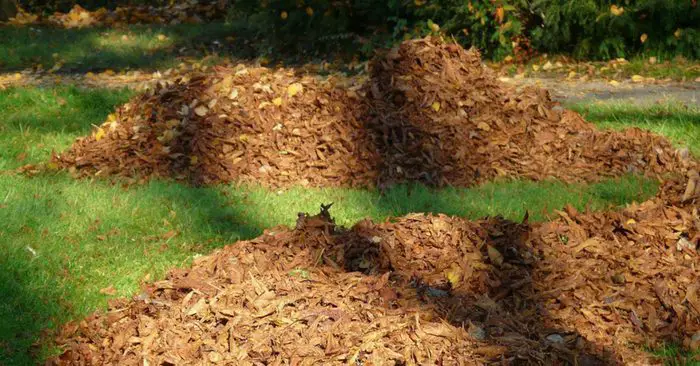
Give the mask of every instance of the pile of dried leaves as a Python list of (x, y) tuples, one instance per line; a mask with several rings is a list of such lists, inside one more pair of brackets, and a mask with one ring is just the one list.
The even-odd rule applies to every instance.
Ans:
[(109, 311), (64, 327), (57, 341), (66, 351), (53, 364), (241, 364), (345, 364), (358, 365), (435, 364), (458, 365), (493, 362), (550, 364), (648, 364), (656, 361), (641, 348), (672, 340), (697, 349), (700, 344), (700, 272), (699, 267), (700, 216), (694, 204), (679, 202), (685, 186), (670, 181), (656, 198), (617, 212), (579, 213), (570, 208), (558, 213), (559, 217), (545, 224), (514, 223), (498, 218), (473, 221), (441, 215), (414, 214), (383, 223), (361, 221), (348, 231), (334, 224), (325, 206), (317, 216), (300, 215), (295, 229), (274, 228), (256, 239), (232, 245), (197, 259), (191, 269), (173, 269), (165, 280), (146, 285), (140, 296), (112, 301)]
[(534, 179), (556, 178), (567, 181), (586, 181), (633, 172), (649, 174), (684, 173), (694, 164), (662, 137), (635, 128), (619, 132), (597, 130), (574, 112), (564, 110), (551, 101), (546, 91), (532, 88), (518, 92), (499, 83), (491, 71), (482, 66), (479, 53), (429, 38), (409, 41), (371, 61), (369, 74), (350, 78), (334, 76), (323, 78), (298, 74), (294, 70), (236, 67), (220, 67), (213, 72), (189, 74), (172, 83), (163, 83), (121, 107), (90, 136), (78, 140), (70, 150), (54, 157), (54, 162), (82, 176), (118, 174), (133, 177), (170, 177), (200, 184), (223, 182), (254, 182), (269, 186), (309, 185), (318, 186), (382, 186), (413, 180), (436, 186), (469, 186), (501, 176)]
[(5, 23), (12, 25), (28, 25), (45, 24), (65, 28), (74, 28), (116, 26), (131, 24), (176, 24), (187, 23), (194, 24), (222, 18), (225, 13), (225, 2), (219, 1), (209, 1), (189, 0), (176, 2), (172, 1), (168, 4), (163, 6), (142, 5), (122, 6), (111, 9), (102, 8), (92, 11), (86, 9), (77, 4), (67, 13), (56, 12), (45, 18), (39, 15), (20, 10), (16, 16)]

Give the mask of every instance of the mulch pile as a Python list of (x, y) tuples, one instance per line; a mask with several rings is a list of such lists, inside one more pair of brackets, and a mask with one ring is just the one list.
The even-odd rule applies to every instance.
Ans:
[(381, 187), (410, 180), (437, 186), (470, 186), (502, 176), (537, 180), (555, 178), (567, 181), (590, 181), (631, 172), (649, 174), (686, 173), (693, 164), (684, 152), (677, 152), (665, 138), (635, 128), (619, 132), (597, 130), (574, 112), (566, 111), (551, 101), (546, 91), (531, 88), (518, 92), (501, 84), (490, 70), (482, 66), (478, 52), (432, 38), (408, 41), (372, 60), (368, 74), (350, 78), (333, 76), (323, 78), (304, 75), (288, 69), (221, 67), (210, 73), (192, 73), (170, 83), (162, 83), (118, 109), (93, 135), (79, 139), (69, 150), (54, 157), (54, 163), (81, 176), (118, 175), (133, 177), (168, 177), (200, 184), (227, 182), (255, 183), (275, 187), (295, 185)]
[(241, 365), (278, 364), (421, 365), (425, 364), (460, 365), (491, 362), (510, 363), (597, 365), (620, 364), (649, 364), (657, 362), (641, 349), (671, 340), (696, 349), (700, 344), (700, 253), (700, 218), (693, 202), (680, 202), (687, 185), (670, 180), (655, 199), (614, 212), (580, 213), (568, 207), (552, 221), (542, 224), (514, 223), (497, 217), (474, 221), (440, 215), (413, 214), (380, 224), (364, 220), (348, 230), (334, 224), (326, 206), (315, 216), (300, 214), (295, 228), (276, 228), (251, 241), (239, 242), (197, 259), (191, 269), (173, 269), (165, 280), (146, 285), (137, 297), (112, 301), (109, 311), (65, 326), (57, 340), (65, 353), (51, 361), (55, 364), (120, 364), (131, 365), (232, 364)]
[(67, 13), (57, 12), (45, 17), (22, 10), (14, 17), (4, 23), (12, 25), (36, 25), (41, 24), (54, 26), (62, 28), (107, 27), (135, 24), (195, 24), (218, 19), (222, 19), (226, 12), (225, 9), (226, 3), (219, 1), (209, 1), (190, 0), (174, 2), (163, 6), (142, 5), (120, 6), (113, 9), (100, 8), (93, 11), (88, 10), (77, 4)]

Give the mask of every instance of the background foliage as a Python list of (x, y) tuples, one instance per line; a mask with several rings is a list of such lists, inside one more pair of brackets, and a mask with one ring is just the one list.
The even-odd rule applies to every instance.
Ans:
[[(228, 13), (224, 15), (228, 21), (245, 23), (261, 42), (285, 46), (287, 50), (301, 53), (326, 52), (328, 48), (362, 50), (366, 55), (378, 46), (388, 46), (405, 38), (438, 32), (454, 38), (465, 46), (476, 46), (487, 56), (496, 59), (509, 57), (526, 58), (533, 52), (570, 54), (578, 58), (609, 59), (639, 55), (651, 55), (663, 58), (678, 56), (696, 59), (700, 57), (700, 10), (696, 0), (390, 0), (386, 1), (364, 0), (215, 0), (227, 4)], [(83, 0), (79, 4), (90, 9), (128, 5), (166, 5), (189, 0)], [(24, 9), (43, 12), (66, 11), (76, 2), (67, 0), (25, 0), (20, 2)]]

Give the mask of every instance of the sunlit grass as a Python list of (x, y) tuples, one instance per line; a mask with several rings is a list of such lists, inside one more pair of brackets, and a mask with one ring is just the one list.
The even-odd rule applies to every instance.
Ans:
[(568, 107), (579, 112), (588, 120), (595, 123), (602, 128), (622, 129), (632, 127), (639, 127), (665, 136), (680, 147), (686, 147), (697, 156), (700, 156), (700, 105), (685, 105), (681, 103), (671, 102), (661, 104), (639, 105), (620, 102), (593, 102), (595, 103), (577, 104)]

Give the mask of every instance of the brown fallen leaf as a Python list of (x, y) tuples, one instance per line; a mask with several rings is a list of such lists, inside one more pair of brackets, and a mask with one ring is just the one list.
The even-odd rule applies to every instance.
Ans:
[(100, 289), (99, 292), (100, 293), (102, 294), (111, 296), (116, 294), (117, 292), (115, 288), (112, 285), (108, 286), (108, 287)]
[(178, 235), (178, 231), (176, 230), (170, 230), (162, 235), (162, 238), (166, 240), (170, 239)]

